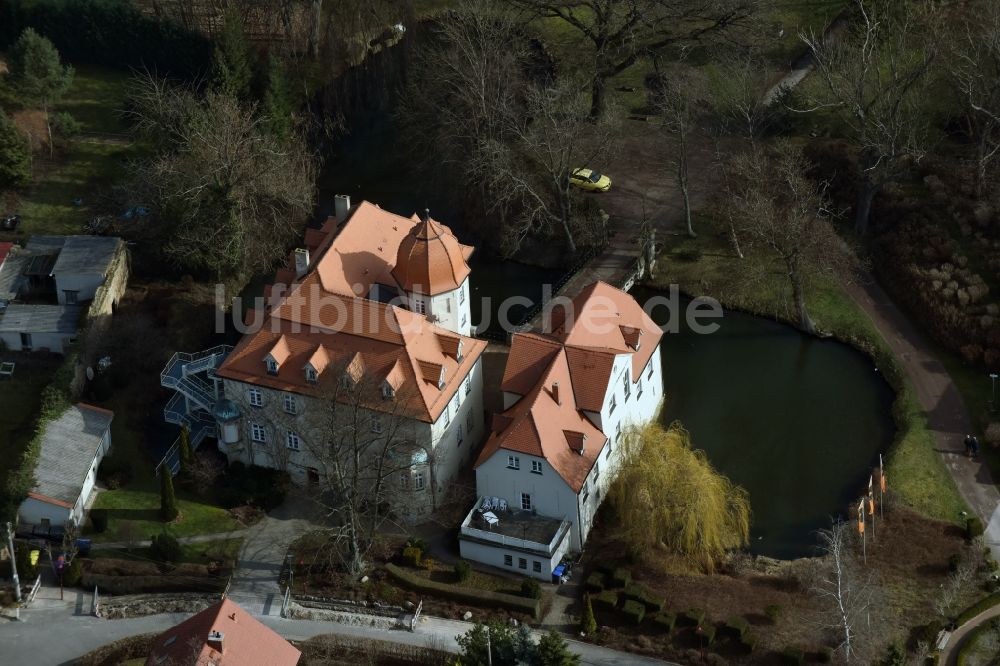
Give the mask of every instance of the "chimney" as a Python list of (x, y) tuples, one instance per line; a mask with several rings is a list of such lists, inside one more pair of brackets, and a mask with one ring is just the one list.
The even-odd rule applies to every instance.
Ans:
[(555, 381), (552, 385), (551, 393), (552, 397), (557, 404), (561, 405), (561, 402), (559, 394), (559, 382)]
[(303, 247), (304, 248), (296, 248), (294, 252), (294, 260), (296, 276), (297, 279), (301, 279), (308, 271), (310, 263), (310, 253), (308, 249)]
[(335, 216), (339, 224), (342, 223), (346, 220), (351, 209), (350, 195), (339, 194), (335, 196), (334, 202)]
[(220, 653), (224, 653), (224, 633), (213, 630), (208, 635), (207, 645), (211, 648)]

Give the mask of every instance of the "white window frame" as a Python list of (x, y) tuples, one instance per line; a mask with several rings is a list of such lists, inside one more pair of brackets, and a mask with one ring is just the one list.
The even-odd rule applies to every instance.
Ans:
[(307, 383), (315, 384), (318, 380), (318, 374), (316, 370), (311, 366), (306, 366), (305, 371), (306, 379)]
[(378, 434), (380, 434), (383, 432), (383, 428), (382, 415), (377, 412), (373, 412), (370, 418), (370, 424), (371, 432)]
[(444, 423), (444, 427), (447, 428), (450, 426), (451, 421), (450, 410), (451, 412), (450, 405), (450, 401), (445, 407), (443, 413)]
[(416, 491), (421, 491), (425, 489), (425, 485), (424, 474), (422, 471), (414, 471), (413, 474), (413, 489)]
[(627, 401), (630, 397), (631, 393), (631, 385), (627, 370), (622, 376), (623, 382), (625, 400)]
[(283, 397), (283, 406), (285, 413), (292, 415), (297, 415), (297, 401), (293, 393), (285, 393)]
[(465, 286), (464, 284), (460, 287), (458, 295), (458, 302), (459, 304), (463, 304), (465, 300)]
[(616, 396), (612, 393), (610, 403), (609, 411), (609, 415), (613, 413), (615, 410), (617, 406)]
[(286, 444), (287, 448), (298, 452), (301, 448), (301, 440), (299, 436), (293, 431), (289, 430), (286, 434)]
[(468, 396), (471, 392), (472, 388), (471, 383), (471, 376), (467, 376), (464, 381), (464, 387), (465, 395)]
[(520, 470), (520, 464), (519, 457), (512, 455), (508, 455), (507, 468), (515, 470)]
[(541, 461), (535, 460), (531, 460), (531, 472), (537, 474), (542, 474), (543, 470)]
[(275, 359), (268, 357), (265, 361), (267, 373), (273, 375), (277, 375), (279, 370), (279, 365)]
[(426, 305), (423, 299), (418, 297), (413, 297), (414, 312), (418, 314), (425, 315), (426, 313)]
[(527, 511), (532, 510), (532, 499), (530, 494), (522, 492), (521, 495), (521, 509)]
[(266, 428), (258, 423), (251, 423), (250, 426), (252, 441), (259, 443), (266, 443), (267, 437)]
[(253, 387), (248, 389), (248, 400), (251, 407), (262, 407), (263, 402), (262, 399), (262, 391), (258, 388)]

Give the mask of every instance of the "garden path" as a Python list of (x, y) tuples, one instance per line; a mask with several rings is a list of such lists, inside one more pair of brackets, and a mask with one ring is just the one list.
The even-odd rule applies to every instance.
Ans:
[(952, 632), (947, 644), (936, 662), (945, 666), (952, 666), (957, 663), (958, 652), (965, 642), (969, 634), (975, 629), (992, 619), (1000, 617), (1000, 606), (995, 606), (984, 611), (956, 629)]
[(856, 282), (846, 286), (847, 291), (868, 316), (900, 362), (914, 389), (920, 405), (927, 414), (929, 428), (935, 437), (937, 449), (962, 496), (973, 511), (982, 518), (986, 529), (984, 538), (995, 559), (1000, 559), (1000, 494), (985, 463), (980, 459), (970, 460), (964, 454), (964, 437), (975, 430), (960, 393), (930, 344), (907, 317), (893, 302), (869, 273)]

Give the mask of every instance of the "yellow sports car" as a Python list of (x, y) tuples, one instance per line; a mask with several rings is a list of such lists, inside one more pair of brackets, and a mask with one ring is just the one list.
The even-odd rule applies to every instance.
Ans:
[(607, 176), (587, 168), (578, 168), (573, 171), (570, 177), (570, 183), (575, 186), (588, 191), (597, 191), (606, 192), (610, 190), (611, 184), (611, 179)]

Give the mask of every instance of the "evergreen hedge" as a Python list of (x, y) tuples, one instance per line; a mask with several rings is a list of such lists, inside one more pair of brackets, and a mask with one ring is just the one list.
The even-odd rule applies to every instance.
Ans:
[(540, 600), (485, 590), (466, 588), (430, 580), (416, 575), (402, 568), (390, 563), (385, 568), (393, 578), (408, 588), (441, 598), (488, 607), (499, 607), (504, 609), (529, 615), (537, 619), (540, 611)]
[(623, 605), (622, 611), (626, 617), (628, 617), (631, 622), (637, 625), (641, 623), (645, 615), (646, 610), (645, 606), (640, 602), (632, 600), (626, 600)]

